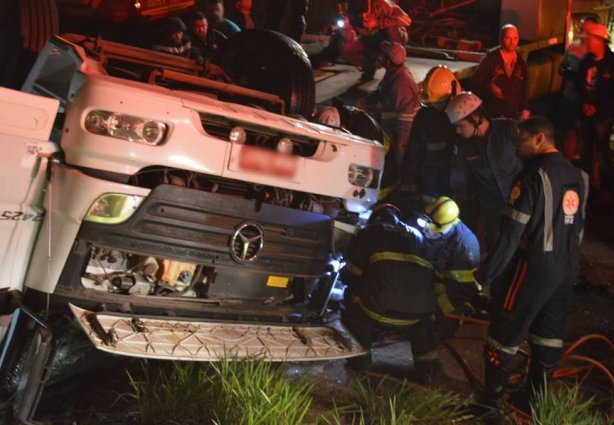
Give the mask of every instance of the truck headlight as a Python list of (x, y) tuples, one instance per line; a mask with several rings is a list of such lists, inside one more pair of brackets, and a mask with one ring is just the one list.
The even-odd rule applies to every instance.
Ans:
[(123, 222), (131, 217), (141, 203), (144, 197), (136, 195), (130, 195), (114, 193), (107, 193), (98, 197), (93, 203), (89, 209), (85, 219), (87, 221), (105, 224), (117, 224)]
[(350, 164), (348, 171), (348, 182), (354, 185), (362, 187), (366, 187), (370, 186), (373, 181), (377, 171), (371, 168), (358, 165), (354, 164)]
[(98, 110), (93, 110), (88, 113), (85, 118), (85, 129), (95, 134), (104, 135), (125, 140), (153, 145), (158, 145), (163, 142), (168, 128), (167, 124), (161, 122), (113, 112)]

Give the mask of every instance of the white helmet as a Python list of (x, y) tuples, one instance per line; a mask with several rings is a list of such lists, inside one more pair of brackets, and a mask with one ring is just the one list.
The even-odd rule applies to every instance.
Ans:
[(335, 127), (340, 127), (341, 125), (340, 115), (338, 109), (332, 106), (326, 106), (318, 109), (316, 116), (316, 121), (319, 123)]
[(470, 92), (464, 92), (452, 98), (446, 108), (445, 111), (451, 123), (454, 124), (470, 115), (478, 109), (482, 104), (482, 100), (476, 95)]

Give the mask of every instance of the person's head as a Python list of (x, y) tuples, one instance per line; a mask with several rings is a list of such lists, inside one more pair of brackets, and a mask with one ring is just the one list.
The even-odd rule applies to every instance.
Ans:
[(421, 101), (425, 105), (434, 107), (442, 111), (445, 108), (450, 98), (455, 96), (462, 91), (461, 85), (449, 68), (443, 65), (437, 65), (428, 72), (422, 84)]
[(489, 122), (482, 107), (482, 100), (476, 95), (470, 92), (464, 92), (451, 99), (445, 109), (445, 111), (450, 121), (455, 127), (456, 133), (466, 140), (474, 136), (483, 136), (488, 128)]
[(315, 119), (319, 123), (334, 127), (341, 127), (341, 122), (339, 110), (333, 106), (324, 106), (326, 107), (321, 107), (317, 110)]
[(383, 54), (383, 64), (386, 69), (393, 69), (398, 67), (404, 65), (406, 57), (406, 51), (404, 47), (399, 43), (391, 43), (386, 41), (381, 44), (381, 50)]
[(177, 17), (170, 17), (166, 23), (166, 29), (165, 33), (171, 42), (172, 41), (175, 45), (181, 45), (185, 32), (187, 28), (181, 19)]
[(459, 208), (455, 201), (448, 197), (442, 196), (430, 203), (425, 207), (424, 214), (418, 219), (418, 223), (423, 230), (425, 237), (429, 239), (436, 239), (441, 237), (448, 233), (459, 221)]
[(252, 0), (238, 0), (235, 5), (236, 9), (241, 13), (250, 13), (253, 5), (252, 4)]
[(397, 225), (401, 220), (401, 212), (399, 208), (392, 204), (386, 203), (378, 203), (372, 207), (370, 216), (368, 222), (368, 224), (380, 223)]
[(519, 156), (523, 158), (528, 158), (555, 150), (555, 132), (553, 124), (547, 118), (540, 116), (533, 116), (519, 123), (518, 128), (519, 136), (516, 149)]
[(607, 48), (610, 38), (609, 32), (607, 26), (597, 23), (589, 21), (586, 21), (583, 26), (583, 30), (580, 36), (584, 45), (589, 53), (591, 53), (597, 56), (602, 56)]
[(190, 20), (190, 26), (192, 33), (201, 39), (205, 39), (207, 37), (208, 29), (208, 24), (207, 20), (205, 16), (202, 12), (197, 11), (191, 15)]
[(500, 41), (501, 49), (507, 52), (515, 52), (518, 46), (519, 40), (519, 33), (517, 27), (511, 24), (506, 24), (501, 28), (500, 35)]
[(215, 25), (221, 23), (224, 19), (224, 5), (223, 0), (206, 0), (205, 10), (205, 14), (210, 23)]

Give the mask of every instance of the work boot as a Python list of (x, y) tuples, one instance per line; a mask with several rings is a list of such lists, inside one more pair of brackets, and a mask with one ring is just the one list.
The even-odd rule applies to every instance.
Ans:
[(487, 344), (484, 348), (485, 362), (485, 385), (484, 394), (478, 405), (483, 407), (481, 418), (488, 425), (503, 425), (505, 422), (505, 418), (503, 406), (504, 397), (508, 383), (511, 367), (513, 364), (515, 356), (497, 349)]

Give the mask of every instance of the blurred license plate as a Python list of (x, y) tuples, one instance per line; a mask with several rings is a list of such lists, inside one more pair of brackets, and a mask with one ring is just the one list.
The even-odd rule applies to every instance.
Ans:
[(298, 158), (290, 154), (285, 154), (277, 152), (249, 146), (242, 146), (239, 156), (239, 168), (245, 171), (249, 171), (277, 176), (287, 178), (295, 178), (298, 163)]

